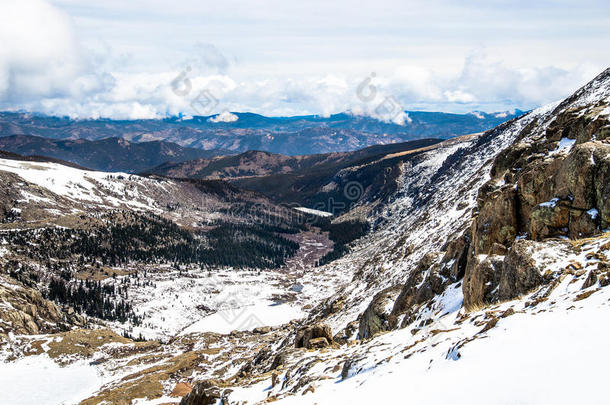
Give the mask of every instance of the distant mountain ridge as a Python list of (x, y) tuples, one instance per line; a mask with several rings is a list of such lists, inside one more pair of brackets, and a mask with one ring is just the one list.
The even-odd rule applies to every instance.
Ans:
[(95, 170), (109, 171), (138, 172), (168, 161), (177, 162), (201, 158), (210, 158), (214, 156), (230, 153), (229, 151), (209, 151), (193, 148), (186, 148), (171, 142), (156, 141), (133, 143), (121, 138), (107, 138), (93, 141), (84, 139), (70, 140), (61, 140), (29, 135), (14, 135), (0, 138), (0, 149), (26, 156), (43, 156), (69, 162)]
[(32, 135), (58, 139), (78, 139), (97, 140), (116, 137), (133, 142), (163, 141), (176, 143), (181, 146), (208, 150), (215, 149), (225, 149), (237, 153), (252, 150), (257, 150), (288, 155), (297, 155), (351, 151), (374, 145), (396, 143), (425, 138), (446, 138), (485, 131), (522, 114), (519, 109), (512, 112), (455, 114), (435, 112), (408, 112), (410, 121), (404, 125), (381, 121), (372, 117), (343, 113), (323, 117), (314, 115), (287, 117), (267, 117), (252, 113), (231, 113), (237, 119), (230, 122), (214, 122), (217, 116), (196, 116), (191, 118), (175, 117), (165, 119), (127, 120), (94, 119), (78, 120), (24, 113), (0, 112), (0, 136), (21, 135)]
[(465, 136), (441, 142), (441, 139), (424, 139), (388, 145), (378, 145), (350, 152), (289, 156), (260, 151), (249, 151), (237, 155), (217, 157), (210, 159), (198, 159), (175, 164), (170, 163), (162, 164), (143, 173), (165, 176), (170, 178), (213, 179), (227, 180), (241, 188), (262, 193), (275, 202), (292, 206), (304, 206), (336, 214), (346, 212), (354, 203), (376, 199), (381, 202), (388, 196), (395, 192), (398, 186), (396, 180), (400, 172), (399, 166), (416, 158), (420, 153), (465, 137)]

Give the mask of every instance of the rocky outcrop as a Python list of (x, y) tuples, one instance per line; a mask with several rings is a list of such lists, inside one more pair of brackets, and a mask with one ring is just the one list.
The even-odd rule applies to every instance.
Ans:
[(330, 344), (329, 340), (325, 337), (317, 337), (319, 338), (314, 338), (309, 340), (307, 347), (310, 349), (321, 349), (329, 346)]
[(171, 397), (183, 397), (190, 393), (192, 391), (192, 387), (190, 383), (188, 382), (178, 382), (170, 394)]
[(378, 333), (389, 330), (390, 327), (389, 320), (393, 304), (401, 290), (401, 286), (393, 286), (382, 291), (376, 294), (371, 302), (360, 318), (358, 337), (360, 339), (364, 339), (372, 337)]
[(492, 164), (491, 179), (479, 190), (476, 210), (471, 228), (471, 249), (468, 253), (463, 285), (464, 305), (469, 308), (500, 300), (512, 299), (543, 283), (543, 278), (532, 257), (533, 242), (558, 237), (576, 239), (594, 236), (610, 226), (610, 124), (607, 113), (608, 105), (602, 101), (597, 104), (566, 108), (572, 102), (569, 98), (556, 109), (557, 113), (546, 128), (535, 122), (522, 130), (516, 142), (497, 156)]
[(458, 238), (453, 239), (444, 247), (445, 254), (442, 260), (442, 267), (440, 271), (440, 274), (454, 282), (460, 280), (464, 276), (469, 254), (471, 239), (470, 229), (466, 229)]
[(391, 328), (399, 326), (401, 316), (403, 318), (402, 325), (405, 326), (413, 321), (412, 316), (420, 305), (431, 299), (436, 295), (442, 293), (449, 280), (444, 279), (440, 274), (441, 270), (447, 264), (441, 262), (442, 252), (432, 252), (425, 255), (420, 261), (417, 266), (411, 273), (395, 301), (389, 319), (389, 324)]
[(0, 303), (0, 334), (7, 334), (11, 332), (15, 334), (28, 334), (53, 333), (68, 329), (72, 326), (84, 326), (86, 322), (83, 317), (75, 313), (73, 309), (69, 308), (64, 312), (54, 303), (43, 298), (41, 292), (33, 288), (23, 286), (13, 280), (0, 278)]
[(513, 244), (506, 257), (503, 263), (499, 284), (499, 300), (507, 300), (515, 298), (522, 294), (526, 293), (543, 283), (542, 271), (545, 270), (540, 267), (532, 257), (538, 247), (535, 242), (526, 240), (519, 240)]
[(610, 226), (610, 123), (600, 111), (609, 107), (602, 102), (598, 106), (570, 109), (558, 115), (548, 128), (539, 135), (532, 135), (530, 127), (523, 132), (519, 141), (500, 154), (495, 160), (491, 172), (492, 178), (478, 193), (478, 211), (472, 224), (472, 236), (475, 255), (498, 253), (496, 248), (501, 245), (509, 249), (517, 235), (524, 235), (534, 240), (563, 236), (575, 239), (591, 236)]
[(474, 257), (469, 261), (463, 282), (464, 307), (469, 309), (492, 302), (497, 295), (497, 289), (502, 271), (504, 260), (504, 256), (490, 255), (483, 255)]
[(217, 404), (219, 399), (221, 399), (221, 392), (219, 387), (222, 385), (220, 381), (214, 380), (204, 380), (195, 384), (192, 390), (181, 400), (180, 405), (213, 405)]
[(321, 323), (310, 326), (304, 327), (297, 332), (295, 339), (295, 348), (306, 348), (311, 349), (329, 346), (333, 343), (331, 328), (326, 324)]
[(499, 301), (512, 299), (528, 292), (544, 283), (543, 269), (534, 259), (534, 255), (541, 247), (539, 242), (524, 240), (517, 240), (510, 248), (505, 256), (493, 255), (481, 255), (471, 258), (463, 282), (464, 305), (467, 310)]
[(472, 226), (473, 243), (476, 254), (487, 254), (496, 243), (505, 246), (509, 246), (516, 237), (518, 228), (517, 194), (513, 186), (506, 186), (489, 191), (484, 187), (479, 194), (479, 212)]

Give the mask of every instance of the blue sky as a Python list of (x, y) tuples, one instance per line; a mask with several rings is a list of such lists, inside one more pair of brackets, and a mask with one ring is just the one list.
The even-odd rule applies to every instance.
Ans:
[[(530, 108), (565, 97), (610, 64), (610, 1), (405, 1), (383, 0), (359, 2), (338, 0), (301, 2), (287, 1), (106, 0), (100, 3), (82, 0), (1, 0), (0, 13), (0, 110), (17, 109), (78, 117), (148, 118), (181, 113), (189, 115), (201, 112), (192, 106), (203, 94), (215, 101), (207, 104), (205, 112), (251, 111), (269, 115), (328, 114), (347, 110), (370, 115), (382, 100), (390, 98), (406, 109), (464, 112), (476, 110), (497, 111), (515, 108)], [(358, 86), (369, 77), (376, 91), (376, 100), (364, 100), (358, 94)]]

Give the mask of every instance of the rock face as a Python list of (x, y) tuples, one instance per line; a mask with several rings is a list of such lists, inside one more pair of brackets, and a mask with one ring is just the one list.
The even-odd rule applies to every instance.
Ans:
[(504, 260), (504, 256), (489, 255), (491, 256), (476, 257), (469, 261), (463, 283), (464, 306), (468, 309), (494, 301), (494, 292), (499, 284), (501, 274)]
[(558, 237), (576, 239), (594, 236), (610, 226), (610, 124), (607, 113), (608, 105), (603, 101), (590, 105), (567, 107), (574, 100), (568, 99), (556, 108), (556, 116), (545, 126), (535, 123), (523, 129), (515, 143), (498, 155), (491, 169), (491, 178), (479, 191), (477, 198), (478, 208), (474, 216), (470, 232), (471, 244), (463, 283), (464, 303), (467, 308), (496, 301), (514, 298), (545, 282), (532, 257), (533, 242)]
[(389, 319), (394, 302), (401, 290), (401, 286), (395, 286), (384, 290), (376, 294), (371, 302), (360, 318), (359, 327), (358, 338), (361, 339), (369, 338), (380, 332), (389, 330)]
[(171, 397), (183, 397), (190, 393), (192, 391), (192, 387), (190, 383), (186, 382), (178, 382), (170, 394)]
[(37, 290), (17, 284), (12, 284), (3, 278), (0, 287), (0, 302), (5, 303), (0, 308), (0, 334), (7, 334), (11, 332), (17, 334), (28, 334), (53, 333), (68, 329), (71, 325), (78, 326), (85, 326), (85, 319), (74, 312), (71, 308), (65, 313), (54, 303), (43, 298), (42, 294)]
[[(543, 243), (529, 240), (517, 240), (512, 245), (505, 256), (495, 255), (482, 255), (472, 258), (469, 262), (463, 284), (464, 302), (465, 309), (470, 309), (496, 302), (513, 299), (525, 294), (549, 281), (544, 276), (545, 268), (534, 259), (536, 252), (543, 248)], [(564, 249), (570, 249), (570, 243), (564, 243)]]
[(490, 254), (495, 243), (509, 248), (519, 233), (537, 241), (552, 237), (565, 236), (573, 239), (591, 236), (610, 225), (610, 148), (607, 116), (600, 115), (598, 110), (607, 106), (601, 105), (590, 110), (572, 109), (560, 114), (544, 132), (532, 137), (525, 131), (520, 142), (511, 146), (496, 159), (491, 172), (493, 178), (479, 191), (478, 202), (479, 209), (472, 226), (475, 254)]
[(220, 383), (215, 380), (205, 380), (195, 384), (192, 390), (189, 394), (182, 398), (180, 405), (215, 405), (221, 397), (221, 393), (219, 387)]
[[(295, 338), (295, 347), (298, 348), (304, 347), (310, 349), (324, 347), (331, 345), (333, 341), (331, 329), (327, 324), (320, 323), (303, 328), (298, 331)], [(327, 342), (323, 342), (324, 339)]]
[(441, 263), (442, 254), (439, 252), (432, 252), (425, 255), (419, 262), (417, 267), (413, 270), (400, 292), (393, 305), (389, 319), (389, 323), (392, 328), (398, 326), (400, 316), (405, 315), (402, 324), (403, 326), (413, 322), (412, 315), (421, 304), (433, 298), (436, 294), (440, 294), (449, 280), (444, 281), (440, 273), (447, 263)]
[(503, 263), (499, 284), (499, 300), (507, 300), (515, 298), (520, 295), (525, 293), (542, 284), (543, 280), (541, 273), (543, 269), (537, 265), (532, 256), (536, 249), (536, 243), (528, 240), (519, 240), (514, 243), (506, 257)]
[(462, 233), (459, 237), (450, 241), (445, 248), (445, 254), (442, 260), (443, 264), (442, 268), (440, 272), (442, 276), (448, 278), (454, 282), (459, 280), (464, 276), (469, 254), (471, 238), (469, 229)]
[(490, 190), (484, 188), (479, 192), (480, 207), (478, 215), (473, 224), (472, 234), (474, 235), (474, 248), (477, 253), (489, 253), (494, 244), (509, 246), (517, 234), (518, 229), (517, 196), (516, 192), (512, 186), (506, 186), (498, 189)]
[(314, 338), (309, 341), (307, 347), (310, 349), (321, 349), (329, 346), (329, 342), (327, 338), (325, 337), (317, 337), (319, 338)]

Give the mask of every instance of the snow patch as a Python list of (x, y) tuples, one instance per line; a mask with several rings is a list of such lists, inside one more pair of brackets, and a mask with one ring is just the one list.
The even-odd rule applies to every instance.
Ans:
[(556, 149), (550, 152), (552, 153), (549, 154), (553, 155), (561, 153), (565, 151), (569, 152), (572, 148), (576, 141), (575, 139), (563, 138), (562, 138), (559, 143)]
[(553, 198), (552, 200), (545, 202), (539, 204), (540, 207), (551, 208), (557, 207), (556, 206), (559, 201), (559, 198)]
[(25, 357), (11, 363), (3, 363), (0, 369), (0, 378), (2, 389), (2, 403), (14, 405), (28, 405), (32, 404), (43, 405), (71, 404), (76, 403), (90, 395), (102, 385), (102, 380), (96, 369), (84, 361), (61, 367), (46, 355)]
[(599, 211), (597, 209), (593, 208), (589, 210), (588, 209), (587, 213), (592, 219), (596, 219), (598, 217), (599, 213)]
[(333, 214), (329, 212), (303, 207), (296, 207), (295, 209), (298, 211), (322, 217), (331, 217)]
[(270, 302), (266, 304), (260, 304), (238, 308), (224, 309), (206, 317), (188, 327), (182, 331), (181, 335), (203, 332), (213, 332), (223, 334), (227, 334), (235, 330), (244, 331), (263, 326), (278, 326), (289, 322), (294, 319), (303, 318), (306, 314), (300, 308), (294, 307), (287, 304), (282, 304), (274, 305)]

